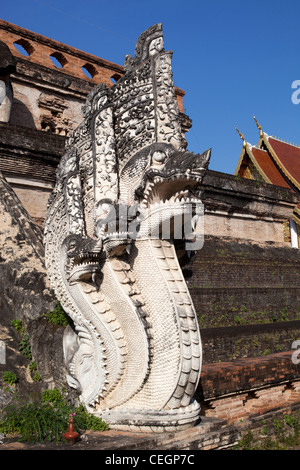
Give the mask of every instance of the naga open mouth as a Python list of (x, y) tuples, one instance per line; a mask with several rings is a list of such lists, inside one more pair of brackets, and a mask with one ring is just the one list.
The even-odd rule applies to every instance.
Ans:
[(90, 266), (94, 265), (98, 265), (100, 262), (100, 256), (95, 254), (89, 253), (90, 254), (86, 254), (79, 257), (71, 258), (73, 262), (71, 263), (72, 267), (72, 269), (79, 267)]
[(86, 281), (90, 280), (93, 276), (101, 271), (101, 267), (103, 263), (103, 258), (101, 264), (101, 257), (95, 254), (90, 253), (82, 256), (69, 257), (68, 271), (69, 275), (68, 276), (68, 280), (70, 284), (80, 281)]
[(202, 176), (191, 174), (187, 171), (185, 174), (173, 173), (172, 175), (166, 176), (162, 174), (157, 174), (150, 180), (146, 184), (141, 203), (141, 207), (148, 207), (159, 202), (167, 203), (180, 202), (186, 203), (199, 201), (198, 190), (197, 188)]
[(175, 171), (161, 172), (151, 169), (148, 173), (141, 201), (139, 205), (141, 212), (137, 219), (140, 223), (137, 228), (136, 235), (138, 239), (156, 238), (169, 239), (195, 240), (195, 235), (197, 223), (199, 219), (199, 214), (203, 214), (203, 207), (200, 197), (200, 192), (199, 183), (202, 179), (202, 175), (190, 172), (180, 173)]
[(81, 239), (79, 236), (73, 235), (65, 240), (67, 258), (66, 275), (70, 284), (80, 281), (86, 281), (91, 279), (91, 277), (101, 271), (101, 267), (103, 263), (102, 244), (97, 240), (89, 239)]
[(188, 199), (194, 199), (199, 201), (200, 189), (200, 184), (203, 178), (211, 153), (211, 148), (201, 155), (195, 154), (188, 152), (177, 152), (171, 155), (164, 161), (164, 155), (159, 153), (153, 160), (151, 166), (145, 173), (140, 185), (136, 191), (136, 195), (140, 200), (142, 205), (147, 207), (159, 201), (165, 202), (169, 200), (171, 202), (177, 201), (188, 202)]
[(67, 266), (66, 273), (69, 284), (72, 284), (81, 281), (87, 282), (95, 279), (95, 276), (100, 275), (106, 257), (115, 256), (113, 255), (120, 256), (124, 253), (128, 244), (128, 232), (117, 233), (113, 232), (107, 234), (100, 244), (98, 240), (91, 240), (86, 241), (86, 249), (82, 249), (82, 239), (78, 244), (77, 249), (74, 244), (74, 238), (69, 244), (69, 249), (67, 252)]

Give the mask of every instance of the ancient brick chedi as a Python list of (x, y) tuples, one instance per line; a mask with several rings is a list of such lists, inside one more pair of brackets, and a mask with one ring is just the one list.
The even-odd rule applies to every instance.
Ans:
[[(172, 77), (171, 63), (172, 53), (163, 49), (162, 25), (158, 24), (145, 31), (138, 39), (134, 57), (126, 56), (124, 67), (126, 73), (110, 89), (104, 84), (96, 86), (89, 95), (84, 112), (84, 120), (69, 138), (64, 156), (59, 166), (57, 183), (49, 202), (45, 231), (46, 259), (47, 271), (58, 298), (74, 323), (74, 328), (65, 330), (64, 346), (69, 384), (78, 391), (82, 400), (90, 411), (103, 417), (111, 426), (122, 427), (129, 425), (148, 430), (190, 425), (197, 420), (200, 408), (193, 396), (199, 382), (202, 360), (200, 335), (193, 304), (181, 271), (172, 239), (179, 220), (189, 212), (190, 232), (197, 227), (198, 216), (197, 209), (201, 205), (199, 187), (208, 165), (211, 150), (197, 156), (186, 151), (186, 143), (182, 136), (177, 102)], [(167, 224), (170, 230), (166, 238), (163, 229)]]

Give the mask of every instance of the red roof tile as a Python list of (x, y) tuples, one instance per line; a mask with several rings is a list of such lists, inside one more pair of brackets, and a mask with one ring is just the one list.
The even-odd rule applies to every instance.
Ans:
[(278, 158), (278, 162), (281, 166), (284, 173), (289, 177), (291, 176), (295, 181), (297, 186), (300, 187), (300, 148), (273, 138), (269, 136), (269, 142), (276, 155)]
[(267, 151), (254, 147), (252, 147), (252, 153), (256, 160), (257, 164), (270, 181), (272, 184), (284, 187), (290, 188), (290, 186), (276, 167), (269, 154)]

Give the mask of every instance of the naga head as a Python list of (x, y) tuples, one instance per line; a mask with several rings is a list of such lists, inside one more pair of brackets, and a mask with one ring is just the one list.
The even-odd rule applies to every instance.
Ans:
[(185, 215), (189, 215), (191, 225), (188, 229), (190, 234), (194, 231), (198, 217), (197, 210), (201, 204), (200, 197), (201, 193), (200, 184), (208, 166), (211, 153), (210, 149), (200, 155), (184, 151), (175, 150), (172, 145), (163, 143), (155, 143), (143, 149), (132, 157), (123, 168), (120, 175), (120, 200), (131, 208), (135, 208), (135, 218), (130, 218), (129, 235), (134, 238), (142, 238), (151, 236), (168, 238), (179, 237), (178, 230), (182, 233), (182, 227)]

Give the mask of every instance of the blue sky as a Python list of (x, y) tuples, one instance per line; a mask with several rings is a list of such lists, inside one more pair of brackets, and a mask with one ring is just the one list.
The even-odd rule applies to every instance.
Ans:
[(125, 54), (133, 54), (138, 36), (151, 25), (159, 22), (163, 23), (165, 50), (173, 50), (173, 76), (175, 85), (185, 90), (184, 105), (185, 111), (193, 121), (193, 126), (187, 136), (189, 150), (200, 154), (208, 148), (212, 148), (210, 169), (227, 173), (234, 173), (241, 150), (242, 143), (236, 131), (236, 125), (250, 143), (257, 144), (258, 132), (253, 118), (253, 114), (267, 133), (300, 145), (299, 123), (300, 119), (300, 106), (292, 103), (292, 82), (300, 79), (300, 0), (254, 0), (250, 2), (242, 0), (156, 0), (115, 0), (111, 2), (100, 0), (11, 0), (1, 5), (2, 19), (116, 63), (123, 65)]

